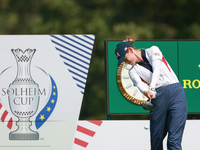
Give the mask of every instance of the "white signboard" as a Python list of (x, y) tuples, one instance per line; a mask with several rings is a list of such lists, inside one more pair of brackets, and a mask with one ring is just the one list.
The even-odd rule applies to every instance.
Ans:
[(0, 119), (1, 117), (0, 130), (1, 134), (0, 139), (0, 147), (4, 149), (35, 149), (36, 147), (40, 149), (65, 150), (70, 150), (73, 140), (75, 130), (78, 119), (88, 72), (90, 63), (95, 36), (93, 35), (1, 35), (0, 39)]
[[(151, 149), (150, 146), (150, 132), (149, 127), (150, 123), (149, 120), (120, 121), (114, 120), (116, 121), (102, 121), (78, 121), (77, 130), (75, 136), (74, 144), (71, 150), (147, 150)], [(200, 120), (187, 120), (183, 136), (182, 143), (182, 150), (195, 150), (199, 149), (200, 145), (200, 135), (198, 131), (200, 124)], [(163, 150), (167, 150), (167, 135), (163, 142)]]

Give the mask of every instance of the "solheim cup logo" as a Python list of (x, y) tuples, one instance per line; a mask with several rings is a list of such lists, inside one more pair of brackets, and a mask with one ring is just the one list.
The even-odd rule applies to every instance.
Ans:
[(17, 74), (15, 79), (9, 86), (9, 97), (9, 102), (10, 108), (12, 112), (18, 119), (19, 120), (15, 123), (18, 127), (16, 131), (10, 132), (9, 139), (12, 140), (38, 140), (39, 136), (38, 132), (34, 131), (32, 131), (30, 127), (32, 124), (31, 120), (30, 122), (30, 117), (34, 115), (38, 109), (39, 101), (40, 98), (38, 92), (39, 85), (32, 79), (30, 70), (30, 66), (32, 58), (36, 50), (34, 49), (26, 49), (24, 52), (20, 49), (12, 49), (12, 53), (14, 54), (17, 64)]
[[(37, 66), (31, 67), (31, 61), (37, 49), (28, 49), (24, 50), (18, 49), (12, 49), (11, 51), (14, 55), (16, 62), (15, 66), (11, 66), (7, 67), (0, 72), (0, 117), (0, 121), (6, 125), (8, 129), (12, 130), (9, 135), (9, 140), (39, 140), (39, 134), (37, 130), (44, 125), (53, 112), (57, 102), (58, 96), (58, 91), (56, 83), (51, 75), (49, 74), (43, 69)], [(15, 120), (16, 124), (14, 125)]]

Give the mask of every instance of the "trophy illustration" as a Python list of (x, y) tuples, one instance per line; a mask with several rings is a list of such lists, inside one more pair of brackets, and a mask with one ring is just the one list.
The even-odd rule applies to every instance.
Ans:
[(26, 49), (24, 52), (20, 49), (13, 49), (11, 50), (14, 55), (16, 59), (17, 65), (17, 75), (15, 79), (9, 86), (9, 102), (10, 108), (13, 114), (17, 117), (18, 117), (18, 122), (17, 120), (16, 124), (18, 128), (14, 131), (9, 133), (9, 139), (12, 140), (38, 140), (39, 136), (38, 132), (34, 131), (31, 130), (30, 127), (32, 124), (31, 120), (30, 122), (30, 117), (34, 115), (36, 112), (38, 107), (39, 101), (39, 97), (38, 90), (39, 86), (34, 81), (31, 76), (30, 69), (31, 60), (36, 50), (34, 49)]

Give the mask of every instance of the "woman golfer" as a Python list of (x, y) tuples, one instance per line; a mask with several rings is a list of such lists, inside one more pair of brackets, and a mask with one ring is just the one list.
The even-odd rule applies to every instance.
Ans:
[[(155, 108), (155, 109), (150, 111), (150, 124), (151, 146), (151, 150), (163, 150), (163, 140), (168, 132), (167, 147), (168, 150), (182, 150), (181, 145), (182, 137), (187, 117), (187, 105), (186, 100), (185, 93), (183, 88), (172, 69), (165, 59), (160, 50), (157, 46), (153, 46), (145, 50), (138, 50), (132, 46), (134, 40), (131, 36), (126, 41), (119, 43), (116, 47), (115, 54), (118, 60), (118, 66), (123, 62), (132, 65), (132, 67), (129, 72), (130, 77), (134, 83), (144, 95), (150, 99)], [(149, 84), (149, 88), (143, 85), (143, 81)]]

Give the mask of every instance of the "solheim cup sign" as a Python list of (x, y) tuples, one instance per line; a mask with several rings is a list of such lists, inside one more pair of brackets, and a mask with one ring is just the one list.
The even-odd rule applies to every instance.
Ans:
[[(58, 149), (56, 140), (60, 141), (59, 146), (61, 150), (65, 149), (70, 150), (73, 143), (74, 134), (80, 111), (81, 104), (84, 92), (94, 41), (94, 35), (21, 35), (14, 36), (0, 36), (0, 49), (1, 53), (0, 58), (0, 116), (1, 120), (0, 127), (1, 136), (0, 147), (23, 147), (23, 141), (27, 141), (26, 146), (34, 147), (35, 145), (41, 149), (49, 147), (49, 149)], [(17, 143), (13, 142), (11, 141), (17, 141)], [(36, 143), (32, 143), (34, 140)], [(63, 145), (61, 144), (63, 140)]]

